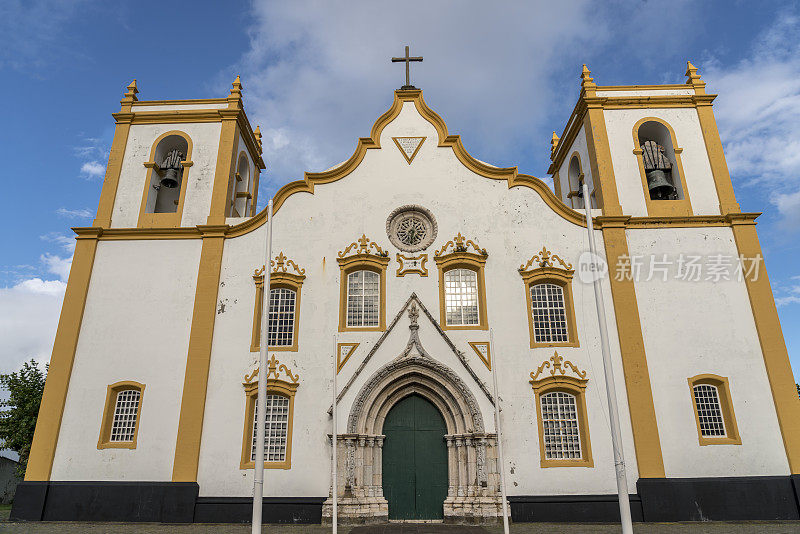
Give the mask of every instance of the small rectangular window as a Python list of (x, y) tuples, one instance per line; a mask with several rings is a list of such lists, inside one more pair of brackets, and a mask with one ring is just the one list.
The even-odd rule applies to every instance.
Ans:
[(447, 326), (479, 325), (478, 289), (477, 273), (470, 269), (452, 269), (444, 272), (445, 294), (445, 314)]
[(530, 285), (531, 309), (535, 343), (568, 342), (569, 338), (563, 288), (555, 284), (547, 283)]
[(361, 270), (348, 274), (347, 279), (347, 327), (379, 327), (380, 307), (380, 275), (376, 272), (365, 270)]
[[(286, 458), (286, 452), (288, 435), (289, 413), (289, 398), (280, 395), (268, 394), (266, 398), (266, 429), (264, 445), (264, 462), (284, 462)], [(256, 399), (255, 403), (251, 452), (251, 461), (255, 461), (257, 442), (257, 419), (258, 403)]]
[(128, 389), (117, 393), (113, 419), (109, 441), (114, 442), (132, 442), (134, 437), (136, 426), (140, 397), (140, 393), (138, 390)]

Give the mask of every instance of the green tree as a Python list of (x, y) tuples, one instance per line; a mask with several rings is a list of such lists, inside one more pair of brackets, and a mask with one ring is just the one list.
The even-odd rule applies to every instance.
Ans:
[(0, 388), (9, 392), (9, 398), (0, 402), (0, 440), (4, 441), (4, 446), (18, 453), (20, 458), (20, 463), (17, 475), (23, 478), (27, 464), (42, 396), (48, 367), (43, 372), (33, 359), (24, 363), (19, 371), (7, 374), (0, 374)]

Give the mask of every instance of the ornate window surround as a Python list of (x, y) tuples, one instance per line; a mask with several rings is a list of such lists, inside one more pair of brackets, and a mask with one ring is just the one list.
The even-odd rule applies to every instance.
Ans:
[[(648, 216), (689, 216), (693, 215), (690, 199), (681, 158), (682, 148), (678, 146), (676, 136), (672, 127), (665, 120), (655, 117), (645, 117), (636, 122), (632, 131), (634, 147), (633, 152), (637, 159)], [(643, 151), (639, 142), (639, 128), (647, 122), (656, 122), (665, 127), (669, 134), (673, 148), (676, 170), (679, 176), (679, 183), (684, 198), (676, 200), (652, 200), (649, 193), (643, 157)], [(675, 177), (673, 172), (673, 182)]]
[[(438, 267), (439, 283), (440, 327), (444, 330), (488, 330), (484, 266), (488, 257), (486, 249), (481, 248), (472, 240), (468, 240), (459, 233), (451, 240), (446, 242), (439, 250), (434, 253), (434, 259)], [(477, 276), (478, 302), (478, 314), (479, 322), (475, 325), (447, 325), (446, 316), (446, 301), (444, 276), (446, 272), (458, 268), (465, 268), (476, 272)], [(467, 251), (471, 247), (475, 252)], [(449, 247), (452, 251), (446, 252)]]
[[(305, 269), (300, 268), (293, 260), (287, 258), (282, 251), (270, 263), (272, 270), (270, 276), (270, 289), (283, 288), (292, 289), (295, 293), (295, 304), (293, 334), (293, 345), (268, 347), (270, 351), (297, 351), (298, 349), (301, 290), (305, 275)], [(263, 286), (264, 278), (264, 267), (254, 270), (253, 279), (255, 283), (256, 290), (250, 352), (256, 352), (260, 350), (261, 327), (261, 318), (263, 310), (264, 290)], [(291, 266), (295, 272), (289, 272), (287, 265)]]
[[(143, 164), (147, 171), (144, 184), (137, 226), (141, 228), (166, 227), (180, 227), (181, 223), (185, 197), (187, 189), (189, 172), (193, 163), (191, 159), (193, 146), (192, 138), (186, 133), (178, 130), (171, 130), (160, 135), (152, 144), (148, 161)], [(179, 202), (175, 212), (171, 213), (146, 213), (145, 210), (151, 185), (152, 173), (157, 171), (158, 164), (155, 160), (157, 149), (162, 140), (171, 136), (176, 136), (184, 138), (187, 144), (186, 159), (180, 163), (183, 168), (179, 197)]]
[[(540, 464), (541, 468), (556, 467), (594, 467), (592, 454), (585, 398), (585, 392), (588, 381), (585, 371), (580, 371), (572, 362), (565, 360), (555, 352), (553, 356), (543, 362), (535, 371), (530, 373), (531, 378), (530, 383), (535, 395), (540, 452)], [(581, 459), (547, 459), (545, 453), (545, 446), (541, 402), (541, 396), (553, 392), (562, 392), (570, 394), (575, 398), (581, 447)], [(540, 377), (545, 369), (549, 369), (550, 376)], [(570, 376), (566, 374), (569, 369), (577, 376)]]
[[(739, 433), (729, 387), (728, 378), (713, 374), (700, 374), (688, 379), (691, 402), (696, 424), (698, 435), (699, 445), (703, 446), (708, 445), (742, 445)], [(707, 384), (716, 387), (726, 432), (726, 436), (722, 437), (717, 437), (703, 436), (701, 430), (698, 411), (694, 393), (694, 386), (702, 384)]]
[[(264, 469), (291, 469), (291, 458), (294, 400), (299, 381), (299, 375), (293, 375), (290, 369), (276, 359), (273, 354), (268, 362), (267, 383), (267, 394), (279, 395), (289, 399), (285, 461), (281, 462), (272, 462), (264, 461)], [(240, 469), (254, 469), (255, 465), (251, 458), (255, 409), (258, 391), (258, 378), (259, 368), (245, 376), (243, 384), (246, 396), (242, 453), (240, 464)], [(280, 379), (281, 370), (285, 373), (288, 380)]]
[[(121, 381), (107, 386), (107, 392), (101, 424), (101, 428), (97, 446), (98, 450), (109, 448), (128, 449), (136, 449), (137, 445), (137, 440), (141, 417), (141, 411), (143, 400), (145, 385), (134, 381)], [(137, 411), (133, 437), (132, 441), (124, 441), (114, 442), (110, 441), (110, 435), (114, 417), (117, 395), (122, 391), (131, 389), (139, 391), (140, 397)]]
[[(360, 238), (338, 253), (337, 261), (340, 268), (340, 299), (338, 332), (350, 331), (384, 331), (386, 327), (386, 272), (389, 261), (388, 252), (362, 234)], [(347, 278), (350, 273), (361, 270), (368, 270), (378, 273), (380, 278), (379, 301), (379, 324), (375, 327), (353, 327), (347, 326)], [(372, 253), (370, 249), (375, 249)]]
[[(541, 251), (536, 254), (518, 269), (523, 281), (526, 297), (528, 324), (529, 322), (530, 348), (555, 347), (580, 347), (577, 333), (572, 286), (574, 271), (571, 264), (565, 262), (559, 256), (551, 253), (544, 246)], [(568, 342), (536, 342), (532, 310), (531, 293), (531, 287), (541, 283), (550, 283), (560, 286), (563, 291), (565, 312), (568, 334)], [(553, 260), (557, 261), (561, 267), (555, 267)]]

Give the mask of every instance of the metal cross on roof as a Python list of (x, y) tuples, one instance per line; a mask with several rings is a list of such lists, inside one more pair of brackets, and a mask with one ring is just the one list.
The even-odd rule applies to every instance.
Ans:
[(390, 60), (393, 62), (405, 62), (406, 72), (406, 84), (400, 89), (415, 89), (410, 80), (410, 62), (422, 62), (424, 57), (410, 57), (409, 46), (405, 46), (405, 57), (394, 57)]

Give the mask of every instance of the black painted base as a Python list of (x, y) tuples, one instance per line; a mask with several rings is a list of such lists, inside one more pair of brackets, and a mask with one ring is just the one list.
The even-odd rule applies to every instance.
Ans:
[[(26, 521), (97, 521), (187, 523), (245, 523), (251, 520), (252, 499), (236, 497), (198, 497), (199, 486), (195, 483), (145, 482), (23, 482), (18, 485), (10, 519)], [(720, 520), (800, 520), (800, 475), (770, 477), (735, 477), (668, 479), (640, 479), (637, 483), (638, 494), (629, 495), (633, 520), (649, 522)], [(512, 521), (519, 522), (618, 522), (620, 516), (616, 495), (561, 495), (557, 496), (509, 496)], [(263, 522), (321, 524), (324, 497), (282, 497), (263, 499)]]

